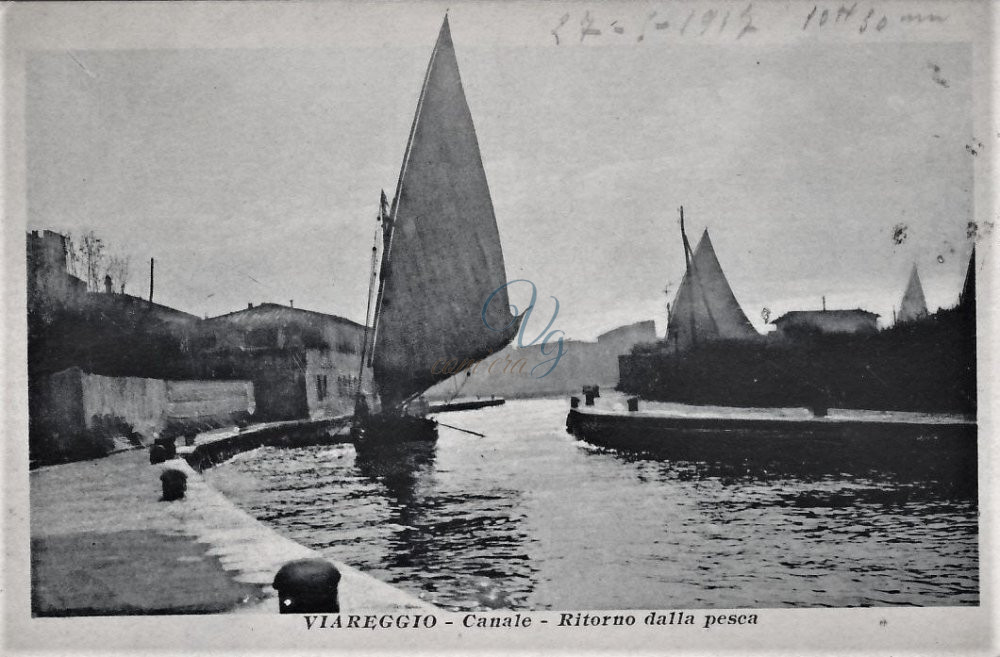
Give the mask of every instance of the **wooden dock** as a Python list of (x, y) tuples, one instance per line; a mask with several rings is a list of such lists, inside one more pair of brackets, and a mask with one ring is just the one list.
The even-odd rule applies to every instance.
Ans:
[(977, 424), (973, 419), (957, 416), (914, 413), (831, 409), (825, 417), (814, 417), (807, 409), (766, 409), (679, 407), (631, 411), (590, 406), (570, 409), (567, 419), (567, 430), (581, 440), (600, 447), (646, 454), (669, 460), (734, 464), (781, 470), (863, 473), (872, 470), (887, 471), (912, 476), (975, 477), (977, 452)]

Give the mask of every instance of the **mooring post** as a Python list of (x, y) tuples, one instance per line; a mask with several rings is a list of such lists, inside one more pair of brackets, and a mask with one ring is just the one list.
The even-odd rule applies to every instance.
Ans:
[(329, 561), (313, 558), (292, 561), (283, 565), (274, 578), (273, 586), (278, 592), (280, 613), (339, 613), (338, 587), (341, 576), (338, 570)]
[(185, 496), (186, 490), (186, 482), (187, 476), (183, 471), (175, 469), (168, 469), (163, 472), (160, 477), (162, 486), (163, 501), (172, 501), (181, 499)]
[(150, 464), (157, 464), (165, 462), (167, 460), (167, 454), (165, 448), (159, 444), (155, 444), (150, 447), (149, 456)]
[(174, 438), (159, 437), (154, 440), (155, 445), (158, 445), (162, 447), (166, 456), (166, 459), (172, 459), (176, 457), (176, 446)]
[(579, 407), (579, 403), (580, 401), (579, 397), (575, 396), (571, 396), (570, 399), (571, 408), (575, 409)]

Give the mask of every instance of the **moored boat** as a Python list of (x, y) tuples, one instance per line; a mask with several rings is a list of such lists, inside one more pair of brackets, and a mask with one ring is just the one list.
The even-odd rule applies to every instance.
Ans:
[[(630, 398), (627, 411), (593, 406), (595, 394), (587, 394), (587, 406), (573, 405), (567, 418), (567, 430), (582, 440), (601, 447), (645, 453), (672, 460), (760, 465), (767, 469), (779, 466), (825, 473), (855, 472), (875, 469), (972, 479), (976, 478), (977, 426), (974, 415), (966, 415), (828, 408), (836, 404), (827, 384), (813, 381), (795, 390), (793, 396), (812, 408), (746, 408), (659, 403), (645, 403), (640, 411), (638, 398)], [(701, 347), (705, 352), (717, 346), (708, 343), (753, 345), (764, 339), (751, 327), (724, 275), (706, 231), (696, 249), (691, 249), (684, 228), (684, 216), (681, 208), (681, 233), (687, 270), (669, 313), (667, 337), (658, 347), (668, 356), (660, 362), (678, 364), (685, 355)], [(921, 316), (922, 291), (914, 268), (907, 294), (907, 318)], [(711, 379), (716, 398), (739, 397), (739, 380)], [(655, 375), (669, 377), (673, 373), (667, 366)], [(974, 292), (963, 293), (963, 299), (974, 299)]]
[(675, 408), (623, 411), (589, 407), (571, 409), (567, 418), (567, 430), (579, 439), (601, 447), (647, 454), (667, 460), (755, 465), (777, 469), (803, 469), (818, 472), (863, 472), (872, 469), (910, 474), (920, 471), (950, 477), (975, 477), (977, 450), (977, 425), (974, 419), (961, 416), (900, 412), (829, 409), (826, 415), (816, 416), (806, 409), (712, 408), (675, 406)]

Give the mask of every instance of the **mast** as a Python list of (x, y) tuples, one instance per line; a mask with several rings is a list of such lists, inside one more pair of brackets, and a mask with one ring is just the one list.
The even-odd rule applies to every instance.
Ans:
[[(365, 324), (359, 369), (358, 382), (356, 394), (356, 404), (360, 401), (363, 391), (363, 375), (367, 352), (372, 310), (372, 300), (375, 280), (377, 275), (376, 268), (376, 263), (378, 256), (378, 245), (379, 229), (377, 228), (373, 236), (373, 242), (370, 266), (370, 274), (367, 299)], [(385, 194), (382, 190), (379, 213), (377, 219), (381, 227), (384, 219)]]
[[(693, 256), (684, 225), (683, 205), (679, 207), (680, 221), (680, 226), (684, 251), (686, 267), (686, 273), (689, 282), (694, 282), (694, 276), (692, 264)], [(689, 317), (691, 341), (693, 345), (697, 345), (697, 334), (695, 326), (695, 318), (694, 313), (690, 313)]]

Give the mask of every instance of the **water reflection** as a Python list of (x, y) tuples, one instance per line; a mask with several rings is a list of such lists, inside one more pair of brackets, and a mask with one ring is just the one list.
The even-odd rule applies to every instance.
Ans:
[(436, 443), (412, 442), (408, 443), (367, 445), (356, 449), (355, 465), (359, 473), (382, 486), (391, 506), (386, 526), (393, 529), (389, 547), (382, 556), (379, 568), (393, 574), (390, 581), (407, 580), (412, 584), (413, 573), (419, 573), (424, 592), (436, 598), (441, 592), (465, 591), (463, 599), (451, 602), (454, 607), (465, 609), (499, 608), (516, 604), (518, 598), (496, 582), (531, 578), (531, 569), (522, 544), (529, 538), (518, 526), (521, 518), (517, 511), (519, 492), (490, 484), (483, 491), (453, 494), (442, 488), (434, 470)]
[(674, 460), (648, 450), (637, 451), (588, 445), (588, 453), (611, 455), (627, 462), (649, 462), (662, 464), (655, 476), (673, 476), (684, 482), (699, 479), (717, 479), (724, 485), (751, 485), (757, 483), (775, 483), (792, 480), (799, 484), (836, 479), (846, 481), (865, 480), (882, 482), (881, 486), (872, 489), (866, 494), (882, 503), (903, 503), (938, 498), (976, 501), (978, 494), (976, 448), (940, 453), (916, 454), (912, 452), (897, 454), (902, 458), (875, 467), (870, 463), (862, 463), (862, 456), (805, 459), (789, 455), (784, 458), (773, 455), (765, 459), (746, 458), (737, 460), (711, 461)]
[(414, 500), (416, 489), (421, 478), (430, 476), (433, 469), (436, 451), (436, 442), (414, 441), (401, 443), (376, 443), (356, 447), (355, 465), (360, 473), (371, 480), (380, 483), (393, 501), (402, 509), (407, 509)]

